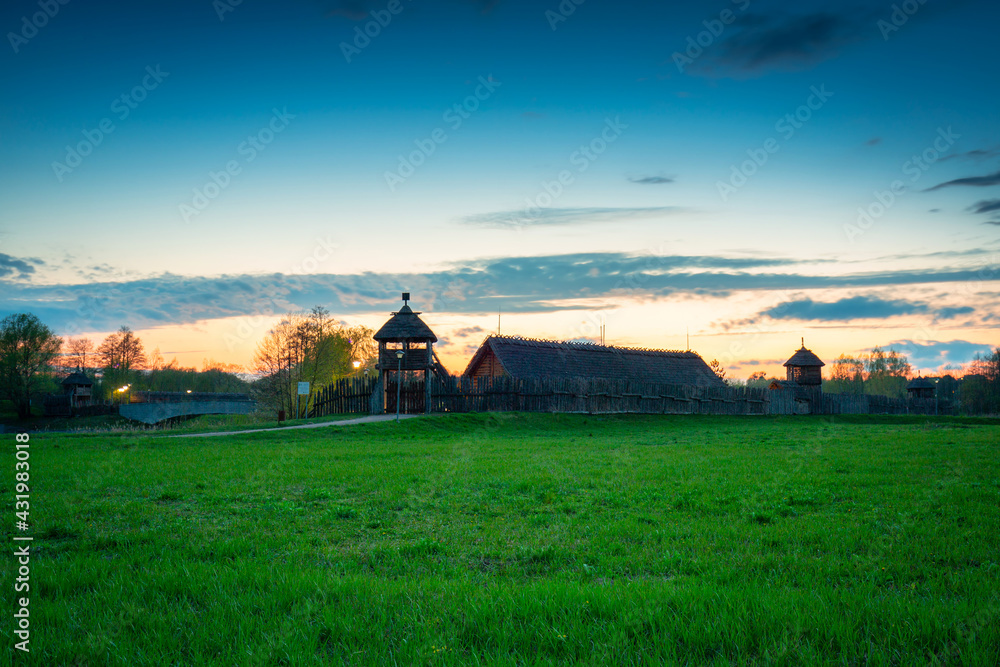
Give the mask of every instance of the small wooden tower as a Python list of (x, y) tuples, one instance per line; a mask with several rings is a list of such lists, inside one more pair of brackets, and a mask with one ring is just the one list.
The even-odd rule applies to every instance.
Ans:
[(383, 413), (396, 412), (397, 383), (402, 381), (404, 372), (423, 372), (424, 384), (424, 400), (414, 402), (408, 391), (406, 400), (400, 408), (400, 412), (416, 412), (416, 406), (420, 405), (419, 411), (430, 412), (430, 389), (431, 373), (436, 370), (433, 343), (438, 340), (433, 332), (408, 305), (410, 294), (406, 292), (401, 294), (405, 305), (389, 319), (373, 336), (379, 345), (378, 368), (380, 375), (380, 381)]
[(908, 397), (912, 399), (932, 399), (935, 395), (935, 384), (926, 379), (918, 376), (912, 380), (907, 384), (907, 388)]
[(90, 405), (93, 382), (79, 369), (72, 373), (62, 381), (64, 393), (69, 397), (70, 403), (70, 407), (74, 409)]
[(787, 361), (783, 364), (786, 369), (786, 381), (791, 381), (805, 387), (818, 387), (822, 385), (822, 374), (821, 369), (825, 364), (812, 351), (805, 348), (803, 339), (801, 348)]

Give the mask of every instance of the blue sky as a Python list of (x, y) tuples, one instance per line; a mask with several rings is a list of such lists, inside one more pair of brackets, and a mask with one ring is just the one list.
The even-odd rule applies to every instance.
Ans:
[(0, 73), (7, 94), (0, 103), (0, 315), (30, 309), (63, 334), (99, 337), (125, 323), (140, 331), (148, 345), (191, 365), (207, 357), (245, 363), (277, 313), (325, 304), (346, 321), (378, 326), (406, 288), (441, 337), (446, 364), (458, 372), (503, 308), (505, 333), (563, 339), (593, 336), (594, 322), (606, 319), (611, 343), (681, 348), (688, 329), (695, 349), (743, 376), (763, 366), (775, 372), (802, 338), (826, 360), (876, 345), (898, 345), (929, 371), (960, 364), (997, 343), (1000, 254), (1000, 65), (993, 36), (1000, 9), (992, 2), (865, 3), (724, 1), (671, 4), (654, 2), (366, 1), (172, 3), (7, 2), (0, 15), (5, 38)]

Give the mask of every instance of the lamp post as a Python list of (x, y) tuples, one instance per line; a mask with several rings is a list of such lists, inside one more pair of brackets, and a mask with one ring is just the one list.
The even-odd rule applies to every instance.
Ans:
[(361, 365), (361, 361), (357, 360), (356, 360), (352, 362), (352, 364), (356, 374)]
[(396, 420), (397, 424), (399, 420), (400, 408), (401, 386), (402, 377), (401, 374), (401, 365), (404, 354), (403, 350), (398, 350), (396, 354), (398, 361), (397, 386), (396, 416)]

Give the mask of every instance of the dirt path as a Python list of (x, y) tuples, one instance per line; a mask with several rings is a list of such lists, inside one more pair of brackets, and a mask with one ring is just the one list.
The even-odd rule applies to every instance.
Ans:
[[(210, 437), (257, 433), (277, 432), (300, 429), (310, 429), (388, 421), (396, 420), (396, 415), (375, 415), (351, 419), (293, 426), (235, 431), (226, 431), (202, 433), (196, 433), (167, 436), (173, 438), (204, 437)], [(415, 418), (422, 415), (399, 415), (400, 420)]]

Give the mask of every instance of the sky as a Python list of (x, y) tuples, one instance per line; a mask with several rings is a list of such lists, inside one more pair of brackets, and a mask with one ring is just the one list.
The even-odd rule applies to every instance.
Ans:
[(378, 328), (399, 305), (402, 290), (440, 339), (436, 349), (451, 372), (461, 372), (486, 334), (501, 333), (558, 340), (597, 339), (603, 322), (609, 344), (666, 349), (691, 348), (741, 378), (759, 370), (776, 377), (802, 341), (828, 363), (881, 345), (902, 351), (923, 374), (953, 372), (1000, 343), (1000, 69), (994, 37), (1000, 6), (990, 0), (857, 3), (719, 0), (682, 3), (558, 0), (202, 0), (165, 3), (13, 0), (0, 9), (0, 84), (0, 315), (34, 312), (60, 336), (101, 338), (124, 324), (137, 331), (147, 347), (188, 367), (207, 359), (250, 366), (256, 344), (281, 315), (323, 305), (343, 322)]

